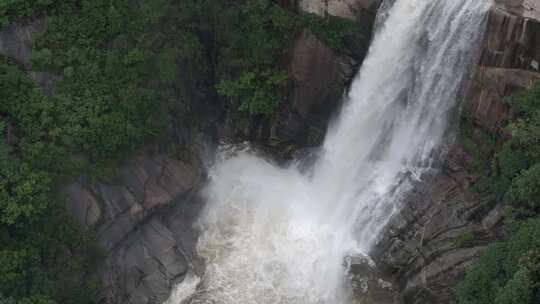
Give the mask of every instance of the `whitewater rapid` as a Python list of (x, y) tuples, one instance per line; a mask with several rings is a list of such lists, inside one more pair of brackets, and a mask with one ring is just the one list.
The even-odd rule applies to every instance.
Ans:
[(394, 213), (400, 211), (402, 198), (426, 170), (430, 170), (443, 142), (451, 139), (450, 124), (456, 119), (464, 80), (476, 56), (484, 29), (489, 0), (389, 0), (383, 2), (370, 50), (346, 97), (345, 103), (337, 119), (331, 124), (317, 159), (309, 170), (299, 170), (297, 162), (283, 168), (243, 147), (223, 146), (209, 172), (209, 180), (203, 194), (208, 202), (198, 223), (201, 233), (196, 253), (206, 261), (205, 272), (200, 275), (191, 274), (173, 292), (167, 303), (218, 304), (354, 304), (347, 269), (347, 256), (368, 256), (382, 230)]

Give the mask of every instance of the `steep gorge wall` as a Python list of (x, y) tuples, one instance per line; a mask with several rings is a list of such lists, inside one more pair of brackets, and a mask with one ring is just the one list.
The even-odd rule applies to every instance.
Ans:
[[(379, 264), (396, 279), (406, 303), (438, 303), (451, 303), (452, 289), (463, 276), (466, 268), (473, 263), (480, 253), (490, 242), (499, 238), (504, 207), (496, 203), (493, 199), (470, 190), (475, 181), (471, 157), (457, 143), (447, 148), (444, 164), (440, 171), (424, 178), (404, 204), (402, 213), (394, 219), (376, 250)], [(502, 128), (508, 121), (512, 114), (504, 100), (511, 95), (530, 86), (535, 81), (540, 79), (540, 2), (523, 0), (496, 0), (490, 13), (480, 61), (473, 71), (464, 100), (463, 114), (471, 118), (477, 132), (487, 132), (502, 141), (506, 136)]]
[[(197, 236), (191, 225), (203, 203), (196, 194), (206, 177), (202, 157), (206, 148), (200, 138), (201, 133), (221, 133), (214, 127), (181, 131), (188, 134), (182, 141), (186, 149), (176, 156), (153, 145), (147, 146), (118, 166), (115, 179), (109, 183), (94, 183), (82, 178), (66, 186), (64, 192), (69, 199), (69, 208), (81, 224), (97, 231), (99, 243), (106, 253), (103, 275), (106, 286), (105, 300), (109, 303), (160, 303), (167, 297), (172, 286), (182, 280), (188, 271), (200, 271), (200, 265), (191, 252)], [(425, 179), (430, 183), (420, 184), (405, 205), (403, 213), (393, 221), (378, 248), (379, 263), (395, 278), (408, 303), (448, 303), (452, 286), (463, 276), (463, 271), (478, 255), (488, 242), (498, 237), (501, 218), (501, 207), (469, 190), (475, 179), (469, 168), (470, 159), (459, 146), (448, 147), (448, 158), (441, 172)], [(322, 140), (329, 117), (339, 106), (340, 98), (367, 48), (360, 49), (358, 57), (338, 53), (324, 45), (312, 32), (305, 31), (297, 36), (287, 56), (287, 69), (291, 80), (287, 99), (276, 118), (251, 125), (249, 139), (275, 147), (283, 155), (288, 147), (315, 146)], [(505, 97), (539, 79), (540, 45), (540, 5), (537, 0), (498, 0), (491, 12), (481, 60), (476, 68), (465, 97), (464, 112), (474, 117), (478, 127), (503, 137), (501, 127), (511, 114), (503, 101)], [(328, 14), (357, 19), (366, 27), (371, 27), (378, 1), (366, 0), (282, 0), (285, 6), (322, 15)], [(0, 29), (0, 53), (17, 59), (26, 66), (32, 34), (42, 29), (40, 22), (33, 24)], [(35, 73), (34, 78), (51, 93), (54, 76)], [(474, 235), (474, 242), (463, 242), (468, 234)]]
[[(322, 140), (330, 115), (335, 112), (344, 90), (367, 50), (367, 38), (365, 44), (353, 44), (345, 53), (339, 53), (327, 46), (308, 30), (304, 30), (296, 38), (286, 56), (285, 63), (289, 76), (288, 97), (275, 117), (269, 120), (255, 121), (246, 133), (236, 139), (226, 124), (217, 126), (224, 114), (221, 109), (210, 109), (198, 99), (194, 99), (192, 105), (178, 105), (179, 108), (194, 108), (198, 117), (203, 117), (193, 126), (174, 126), (167, 138), (180, 151), (172, 151), (157, 144), (149, 144), (118, 164), (114, 171), (114, 177), (109, 182), (94, 182), (83, 176), (65, 185), (61, 192), (67, 199), (67, 208), (83, 227), (96, 231), (98, 244), (106, 252), (101, 271), (105, 287), (103, 297), (104, 303), (140, 304), (161, 303), (166, 300), (172, 287), (183, 280), (188, 272), (200, 272), (202, 266), (193, 253), (198, 234), (193, 228), (193, 223), (204, 203), (197, 194), (205, 180), (204, 156), (219, 140), (252, 140), (275, 151), (285, 157), (291, 149), (317, 145)], [(46, 23), (42, 19), (21, 24), (13, 24), (0, 29), (0, 54), (13, 58), (23, 66), (43, 89), (50, 95), (54, 93), (55, 75), (30, 71), (29, 57), (33, 37), (44, 29)], [(360, 7), (362, 14), (348, 13), (347, 17), (356, 19), (369, 27), (375, 14), (366, 7)], [(302, 9), (297, 1), (283, 1), (284, 6), (294, 10)], [(213, 106), (221, 104), (217, 100)]]
[(340, 107), (343, 94), (356, 72), (368, 50), (372, 28), (377, 6), (374, 0), (339, 0), (335, 1), (321, 0), (283, 0), (278, 2), (283, 6), (298, 13), (312, 13), (321, 16), (335, 16), (356, 21), (360, 28), (358, 33), (347, 37), (344, 50), (335, 50), (328, 46), (311, 31), (307, 29), (302, 30), (295, 38), (291, 46), (285, 53), (284, 60), (289, 79), (286, 100), (274, 116), (270, 118), (261, 117), (252, 120), (246, 130), (240, 132), (240, 137), (263, 146), (279, 158), (291, 158), (291, 152), (308, 147), (316, 147), (322, 142), (328, 122)]

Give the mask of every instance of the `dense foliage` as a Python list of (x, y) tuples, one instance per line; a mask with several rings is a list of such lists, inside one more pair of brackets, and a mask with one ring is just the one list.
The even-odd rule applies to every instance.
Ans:
[(62, 197), (58, 194), (61, 183), (82, 174), (101, 180), (110, 176), (115, 162), (158, 135), (171, 120), (171, 114), (178, 104), (188, 104), (193, 87), (220, 94), (230, 102), (229, 110), (243, 116), (272, 115), (284, 99), (287, 76), (281, 63), (286, 50), (297, 33), (307, 27), (332, 48), (343, 52), (345, 36), (356, 28), (356, 24), (338, 19), (293, 14), (269, 0), (140, 0), (0, 0), (0, 27), (13, 22), (29, 22), (33, 18), (46, 16), (46, 30), (35, 39), (31, 56), (31, 70), (50, 73), (56, 77), (54, 86), (45, 90), (37, 86), (23, 66), (9, 58), (0, 58), (0, 303), (35, 304), (72, 303), (97, 303), (99, 296), (99, 282), (95, 271), (100, 261), (100, 253), (94, 243), (91, 231), (82, 231), (66, 214)]
[(16, 303), (54, 303), (53, 299), (60, 303), (92, 303), (97, 295), (97, 282), (95, 272), (99, 251), (94, 247), (91, 234), (80, 230), (65, 212), (61, 198), (54, 194), (55, 184), (65, 160), (66, 148), (55, 144), (54, 139), (59, 131), (56, 127), (54, 105), (20, 68), (4, 59), (0, 63), (0, 114), (6, 119), (0, 123), (0, 134), (5, 134), (8, 121), (11, 129), (14, 123), (18, 126), (16, 131), (10, 130), (10, 145), (0, 140), (0, 300), (3, 295)]
[(16, 21), (22, 18), (27, 18), (43, 13), (52, 8), (60, 4), (63, 0), (0, 0), (0, 27), (8, 24), (11, 22)]
[(349, 36), (358, 36), (354, 38), (360, 41), (358, 34), (361, 34), (358, 25), (355, 21), (329, 15), (323, 18), (322, 18), (317, 15), (309, 13), (304, 13), (301, 17), (302, 24), (309, 29), (327, 46), (339, 52), (345, 51), (347, 38)]
[[(484, 184), (481, 190), (493, 194), (495, 198), (508, 204), (507, 218), (508, 218), (506, 238), (485, 251), (478, 263), (469, 270), (464, 280), (456, 290), (458, 304), (529, 304), (540, 303), (540, 145), (540, 83), (537, 83), (528, 91), (517, 96), (510, 101), (516, 117), (507, 127), (512, 137), (494, 155), (490, 166), (479, 171)], [(485, 155), (478, 146), (487, 146), (482, 141), (471, 149), (473, 145), (469, 143), (469, 151), (476, 151), (477, 157)], [(486, 144), (493, 149), (493, 143)]]
[[(283, 88), (287, 81), (287, 77), (283, 69), (279, 67), (279, 59), (294, 34), (295, 20), (293, 15), (268, 1), (249, 1), (240, 8), (234, 6), (225, 8), (215, 13), (221, 26), (216, 28), (217, 42), (220, 47), (218, 73), (219, 82), (217, 86), (218, 92), (233, 99), (237, 104), (239, 110), (251, 114), (272, 114), (284, 97)], [(232, 27), (236, 31), (231, 31)]]
[[(265, 0), (248, 1), (239, 10), (237, 6), (222, 8), (216, 14), (221, 26), (215, 30), (217, 34), (217, 43), (220, 47), (221, 51), (218, 58), (219, 68), (217, 89), (220, 94), (230, 97), (236, 103), (239, 111), (254, 115), (272, 115), (284, 98), (284, 88), (287, 82), (287, 76), (280, 64), (283, 54), (295, 33), (304, 28), (311, 30), (315, 35), (329, 47), (337, 51), (344, 51), (347, 36), (359, 31), (358, 23), (346, 19), (329, 16), (322, 18), (313, 14), (304, 14), (297, 16)], [(212, 7), (216, 7), (214, 1)]]

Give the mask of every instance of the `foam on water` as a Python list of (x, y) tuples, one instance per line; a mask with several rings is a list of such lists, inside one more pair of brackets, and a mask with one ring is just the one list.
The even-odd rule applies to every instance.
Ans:
[(204, 192), (208, 203), (199, 221), (201, 233), (196, 252), (205, 259), (206, 267), (203, 277), (189, 279), (198, 286), (182, 283), (178, 288), (185, 292), (173, 293), (167, 304), (183, 303), (264, 304), (353, 304), (347, 270), (347, 256), (368, 255), (382, 230), (394, 213), (400, 210), (402, 197), (432, 164), (438, 148), (446, 140), (450, 122), (458, 113), (457, 103), (468, 69), (475, 58), (484, 27), (490, 0), (397, 0), (384, 2), (369, 53), (353, 83), (341, 113), (330, 127), (318, 158), (307, 175), (293, 165), (283, 168), (247, 150), (223, 148), (215, 164), (209, 171), (209, 181)]

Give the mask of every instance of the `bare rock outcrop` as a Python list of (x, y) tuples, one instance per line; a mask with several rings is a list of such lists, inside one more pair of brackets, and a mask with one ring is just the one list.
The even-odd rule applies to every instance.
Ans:
[[(82, 226), (96, 232), (98, 243), (105, 253), (101, 274), (105, 285), (103, 303), (141, 304), (160, 303), (166, 300), (173, 286), (181, 282), (187, 273), (200, 271), (199, 263), (193, 253), (198, 235), (192, 225), (204, 203), (197, 194), (205, 178), (205, 169), (200, 158), (204, 154), (193, 133), (202, 133), (216, 142), (228, 133), (225, 126), (218, 131), (215, 126), (185, 126), (179, 123), (171, 127), (170, 141), (178, 142), (186, 149), (175, 156), (152, 145), (145, 147), (123, 161), (115, 168), (112, 180), (105, 182), (94, 182), (83, 176), (63, 186), (61, 192), (66, 198), (68, 210)], [(322, 140), (329, 117), (339, 106), (342, 94), (367, 50), (369, 35), (364, 36), (361, 44), (351, 42), (346, 52), (340, 53), (326, 46), (310, 31), (306, 30), (297, 36), (286, 57), (284, 64), (290, 77), (287, 101), (274, 120), (252, 127), (255, 138), (270, 142), (270, 138), (277, 138), (280, 145), (295, 145), (299, 147), (316, 144)], [(44, 30), (46, 25), (40, 20), (21, 24), (14, 24), (0, 29), (0, 53), (18, 62), (51, 97), (54, 92), (55, 75), (36, 72), (31, 71), (30, 56), (32, 41), (36, 34)], [(216, 124), (219, 109), (209, 109), (205, 103), (194, 101), (192, 107), (197, 115)], [(373, 15), (367, 15), (365, 24), (371, 24)], [(347, 17), (353, 17), (342, 12), (336, 14)], [(293, 8), (299, 9), (296, 1)]]
[[(193, 270), (196, 266), (191, 252), (196, 242), (196, 234), (191, 225), (202, 205), (196, 194), (204, 178), (204, 170), (200, 159), (202, 152), (197, 144), (193, 142), (193, 134), (185, 135), (183, 140), (181, 134), (170, 139), (186, 147), (176, 158), (169, 152), (161, 151), (155, 144), (141, 149), (132, 156), (120, 163), (116, 169), (112, 180), (107, 182), (91, 182), (83, 176), (63, 186), (61, 192), (65, 196), (68, 210), (82, 226), (96, 232), (98, 243), (105, 253), (105, 257), (101, 271), (105, 285), (104, 298), (105, 303), (160, 303), (166, 300), (173, 285), (181, 281), (188, 270)], [(29, 20), (24, 23), (8, 25), (0, 29), (0, 55), (10, 58), (22, 66), (36, 82), (50, 97), (53, 93), (54, 84), (58, 77), (52, 74), (32, 71), (30, 56), (33, 38), (45, 29), (45, 22), (41, 20)], [(8, 124), (6, 141), (9, 141), (10, 124)], [(182, 133), (193, 133), (194, 130), (187, 128)]]
[(83, 226), (96, 231), (98, 243), (106, 254), (102, 273), (105, 281), (106, 301), (110, 303), (160, 303), (167, 299), (172, 286), (182, 280), (187, 271), (195, 267), (192, 253), (197, 235), (191, 224), (202, 204), (197, 201), (196, 193), (203, 180), (203, 169), (197, 151), (183, 154), (184, 159), (176, 159), (147, 148), (121, 164), (116, 170), (114, 178), (110, 183), (98, 183), (90, 182), (82, 178), (67, 185), (63, 192), (67, 199), (69, 210)]
[(325, 45), (312, 33), (308, 30), (304, 30), (294, 42), (290, 56), (290, 62), (287, 68), (291, 85), (287, 102), (281, 110), (272, 128), (273, 137), (285, 143), (291, 143), (301, 146), (313, 146), (318, 144), (323, 138), (328, 120), (338, 107), (344, 90), (353, 76), (358, 62), (350, 56), (339, 54)]
[(359, 32), (346, 38), (345, 48), (341, 50), (333, 49), (326, 45), (313, 33), (309, 29), (305, 29), (296, 36), (292, 45), (286, 53), (284, 64), (289, 76), (289, 84), (287, 90), (287, 96), (276, 116), (271, 119), (260, 119), (251, 124), (247, 136), (249, 140), (261, 143), (265, 146), (272, 148), (276, 154), (287, 158), (294, 149), (317, 146), (322, 142), (328, 122), (332, 115), (336, 113), (341, 104), (343, 94), (350, 83), (367, 52), (371, 36), (371, 28), (373, 24), (377, 5), (373, 1), (357, 0), (315, 1), (294, 1), (280, 1), (283, 6), (299, 11), (352, 19), (359, 23)]
[(540, 79), (540, 5), (538, 1), (518, 0), (498, 0), (490, 13), (484, 45), (480, 62), (475, 69), (465, 100), (465, 112), (475, 118), (477, 124), (493, 135), (501, 135), (501, 128), (507, 121), (510, 114), (508, 106), (504, 103), (504, 98), (530, 86), (535, 81)]
[(440, 171), (424, 177), (424, 182), (418, 183), (405, 202), (402, 212), (392, 220), (375, 253), (379, 265), (386, 267), (385, 271), (393, 274), (402, 293), (405, 303), (450, 303), (453, 286), (462, 278), (465, 268), (470, 265), (487, 244), (498, 237), (502, 216), (502, 207), (496, 206), (490, 198), (471, 192), (469, 188), (475, 177), (467, 169), (468, 156), (456, 146), (448, 155), (447, 163)]

